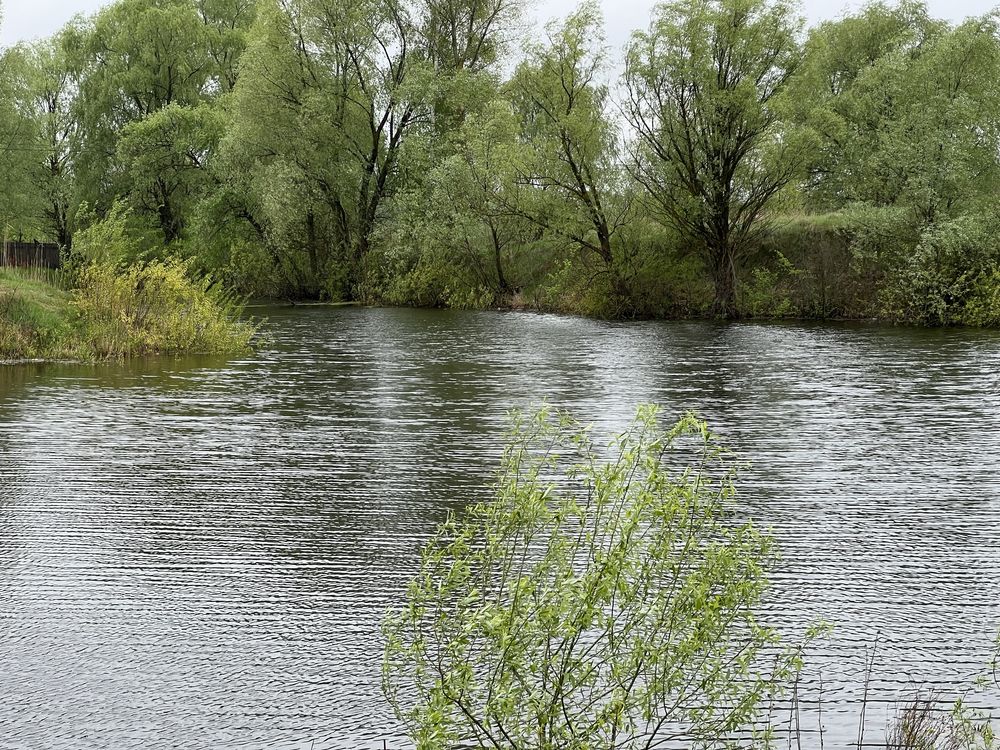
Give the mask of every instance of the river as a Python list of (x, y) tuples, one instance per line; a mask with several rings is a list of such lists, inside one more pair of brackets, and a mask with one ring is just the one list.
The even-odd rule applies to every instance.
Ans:
[[(773, 619), (792, 641), (812, 621), (834, 622), (832, 637), (811, 647), (802, 687), (805, 732), (813, 731), (821, 675), (826, 749), (855, 743), (866, 652), (878, 640), (869, 689), (875, 700), (867, 715), (876, 732), (895, 698), (920, 688), (951, 696), (965, 691), (989, 659), (1000, 611), (1000, 332), (806, 324), (618, 323), (536, 314), (299, 307), (264, 309), (271, 338), (257, 354), (243, 359), (162, 359), (119, 365), (29, 365), (0, 367), (0, 748), (382, 748), (407, 748), (379, 693), (379, 619), (400, 598), (423, 542), (447, 513), (484, 496), (498, 459), (508, 409), (548, 403), (569, 409), (603, 435), (624, 427), (640, 402), (658, 402), (669, 416), (693, 409), (748, 461), (738, 494), (744, 512), (774, 529), (783, 558), (775, 579)], [(975, 699), (1000, 714), (995, 693)]]

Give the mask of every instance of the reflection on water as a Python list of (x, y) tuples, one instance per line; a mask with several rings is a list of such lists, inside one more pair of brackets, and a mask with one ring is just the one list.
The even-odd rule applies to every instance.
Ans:
[(988, 332), (793, 325), (619, 324), (541, 315), (395, 310), (299, 308), (268, 311), (273, 340), (262, 354), (241, 361), (160, 359), (121, 366), (0, 366), (0, 747), (5, 748), (372, 748), (403, 745), (378, 692), (378, 620), (402, 591), (421, 543), (449, 511), (483, 495), (496, 465), (506, 410), (547, 400), (610, 432), (625, 425), (638, 402), (659, 401), (670, 415), (695, 409), (752, 463), (740, 486), (746, 513), (774, 527), (784, 553), (773, 616), (793, 635), (818, 618), (838, 624), (832, 639), (813, 648), (802, 700), (815, 703), (821, 670), (827, 748), (853, 742), (865, 646), (880, 635), (872, 692), (886, 697), (921, 684), (954, 693), (982, 668), (1000, 620), (1000, 393), (1000, 336)]

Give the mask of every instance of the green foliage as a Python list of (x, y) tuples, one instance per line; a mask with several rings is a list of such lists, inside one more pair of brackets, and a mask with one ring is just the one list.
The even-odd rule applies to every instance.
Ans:
[(253, 325), (240, 319), (240, 306), (229, 296), (219, 290), (207, 276), (199, 280), (191, 278), (188, 262), (172, 259), (132, 265), (124, 269), (110, 264), (95, 264), (85, 267), (80, 273), (74, 300), (87, 344), (98, 358), (123, 357), (161, 353), (235, 353), (248, 351), (255, 329)]
[(770, 537), (732, 515), (733, 473), (729, 458), (702, 423), (689, 416), (666, 431), (658, 425), (656, 408), (643, 407), (630, 429), (614, 441), (606, 461), (583, 427), (546, 409), (531, 417), (517, 416), (492, 502), (471, 508), (463, 520), (450, 519), (423, 551), (420, 570), (408, 589), (405, 606), (385, 620), (384, 691), (419, 749), (461, 745), (557, 749), (647, 747), (669, 734), (703, 747), (722, 746), (733, 732), (768, 733), (756, 722), (762, 705), (796, 669), (796, 655), (776, 647), (776, 635), (757, 616), (774, 556)]
[(209, 353), (239, 353), (247, 350), (256, 331), (255, 325), (240, 318), (242, 307), (205, 277), (194, 279), (189, 262), (170, 259), (126, 266), (103, 263), (86, 264), (74, 277), (76, 288), (65, 291), (20, 269), (0, 269), (0, 359), (91, 359), (121, 358), (151, 354)]
[[(522, 0), (116, 0), (90, 18), (77, 18), (50, 40), (0, 53), (0, 221), (7, 236), (56, 241), (78, 259), (125, 263), (176, 254), (247, 295), (449, 306), (531, 306), (610, 317), (715, 315), (869, 317), (929, 324), (994, 324), (997, 257), (992, 247), (1000, 172), (1000, 23), (995, 13), (955, 24), (933, 18), (920, 0), (874, 2), (801, 35), (795, 7), (784, 0), (672, 0), (655, 6), (648, 29), (635, 33), (624, 51), (624, 79), (615, 82), (598, 5), (589, 0), (535, 37), (521, 34)], [(622, 83), (624, 128), (608, 94)]]
[(30, 239), (45, 235), (40, 209), (42, 193), (33, 162), (33, 151), (37, 146), (38, 128), (24, 104), (30, 96), (32, 76), (28, 51), (20, 47), (0, 51), (0, 171), (4, 176), (0, 189), (0, 233), (4, 237), (24, 237)]
[(89, 214), (89, 207), (85, 206), (81, 207), (81, 213), (90, 226), (76, 234), (74, 245), (74, 255), (81, 262), (112, 266), (128, 265), (143, 258), (155, 244), (152, 227), (147, 223), (137, 219), (131, 208), (126, 203), (114, 202), (104, 219), (98, 219)]
[(187, 221), (194, 214), (194, 205), (211, 191), (216, 180), (207, 167), (223, 129), (222, 113), (217, 108), (204, 103), (193, 106), (170, 103), (142, 119), (130, 123), (121, 129), (115, 155), (127, 171), (129, 184), (129, 206), (157, 219), (165, 241), (169, 243), (181, 238)]
[(956, 322), (969, 326), (988, 327), (1000, 327), (1000, 268), (993, 266), (980, 274), (976, 278), (963, 308), (957, 315)]
[[(743, 288), (740, 300), (741, 310), (746, 314), (765, 317), (875, 317), (878, 292), (879, 262), (856, 251), (862, 230), (859, 219), (849, 211), (836, 213), (787, 216), (775, 221), (762, 242), (760, 250), (748, 262), (752, 271)], [(884, 226), (876, 220), (874, 227)]]
[(608, 87), (600, 80), (604, 72), (606, 53), (603, 47), (603, 20), (596, 2), (585, 2), (560, 24), (554, 22), (546, 28), (547, 44), (529, 47), (527, 59), (519, 66), (507, 87), (514, 107), (521, 121), (521, 141), (528, 146), (520, 152), (515, 181), (523, 185), (509, 207), (563, 243), (573, 245), (585, 253), (593, 253), (613, 274), (618, 232), (628, 221), (631, 205), (630, 197), (623, 189), (624, 180), (618, 152), (618, 136), (609, 114)]
[(968, 216), (932, 225), (921, 233), (915, 247), (909, 248), (906, 258), (893, 266), (894, 272), (887, 281), (883, 295), (885, 311), (889, 317), (899, 320), (915, 320), (922, 323), (938, 325), (955, 322), (966, 300), (971, 294), (992, 252), (990, 239), (983, 231), (982, 216)]
[(743, 287), (741, 303), (742, 307), (749, 316), (757, 318), (781, 318), (791, 316), (796, 311), (789, 296), (782, 291), (801, 272), (792, 265), (784, 255), (778, 253), (774, 268), (757, 267), (752, 270), (750, 281)]
[(413, 187), (397, 195), (390, 203), (390, 219), (375, 232), (373, 241), (389, 271), (384, 287), (375, 296), (393, 303), (462, 306), (477, 301), (481, 305), (504, 303), (525, 281), (528, 252), (532, 245), (534, 226), (510, 208), (516, 200), (517, 161), (520, 148), (514, 113), (506, 102), (495, 100), (486, 103), (480, 111), (467, 113), (463, 123), (451, 132), (453, 154), (430, 168)]
[(626, 52), (625, 82), (628, 92), (626, 115), (637, 134), (634, 176), (645, 187), (648, 205), (657, 217), (703, 254), (715, 287), (714, 312), (728, 318), (736, 314), (737, 279), (742, 259), (754, 248), (765, 225), (763, 213), (798, 172), (802, 158), (795, 140), (780, 138), (780, 119), (774, 101), (782, 94), (799, 63), (801, 52), (797, 37), (801, 22), (795, 15), (794, 6), (782, 0), (677, 0), (656, 5), (649, 32), (635, 32)]
[(289, 279), (305, 293), (316, 295), (323, 286), (322, 280), (334, 267), (346, 267), (347, 289), (337, 291), (353, 295), (361, 281), (360, 274), (385, 201), (398, 190), (400, 152), (415, 130), (430, 123), (434, 80), (429, 63), (421, 53), (410, 54), (410, 45), (419, 43), (411, 7), (400, 2), (318, 0), (312, 3), (285, 6), (271, 1), (262, 3), (250, 36), (232, 106), (232, 126), (224, 145), (226, 168), (246, 198), (244, 213), (279, 257)]
[(839, 208), (854, 202), (876, 206), (905, 205), (914, 208), (915, 219), (930, 222), (966, 210), (986, 191), (995, 190), (998, 171), (996, 148), (1000, 87), (1000, 39), (995, 18), (972, 19), (954, 28), (928, 17), (925, 5), (907, 1), (893, 8), (874, 2), (856, 15), (818, 26), (809, 37), (802, 74), (793, 84), (785, 101), (790, 121), (801, 124), (815, 139), (810, 168), (815, 177), (809, 189), (816, 201), (828, 208)]
[(242, 53), (244, 35), (252, 15), (252, 4), (241, 0), (118, 0), (88, 20), (70, 26), (62, 33), (61, 46), (68, 67), (80, 90), (73, 102), (75, 201), (87, 203), (103, 214), (114, 202), (123, 200), (159, 227), (161, 243), (171, 243), (183, 237), (186, 221), (214, 182), (208, 163), (221, 135), (220, 98), (231, 89), (236, 77), (236, 58)]
[[(944, 325), (974, 320), (987, 314), (991, 278), (998, 259), (992, 238), (998, 225), (997, 218), (987, 214), (969, 214), (923, 226), (914, 223), (911, 211), (900, 207), (880, 208), (855, 207), (847, 213), (853, 225), (852, 252), (859, 261), (878, 270), (878, 290), (874, 300), (879, 315), (896, 321), (912, 321), (932, 325)], [(968, 303), (974, 305), (966, 318), (965, 308)]]
[(47, 283), (30, 279), (19, 269), (0, 269), (0, 360), (75, 357), (77, 352), (68, 294)]

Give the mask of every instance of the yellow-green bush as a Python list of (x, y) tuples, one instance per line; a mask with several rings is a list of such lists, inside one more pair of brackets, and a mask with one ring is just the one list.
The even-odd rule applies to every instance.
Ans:
[(198, 280), (191, 278), (188, 262), (175, 259), (133, 265), (122, 270), (113, 265), (93, 264), (81, 270), (74, 303), (79, 315), (85, 339), (97, 357), (122, 357), (158, 353), (221, 353), (247, 350), (256, 327), (239, 318), (240, 307), (233, 299), (217, 289), (207, 277)]

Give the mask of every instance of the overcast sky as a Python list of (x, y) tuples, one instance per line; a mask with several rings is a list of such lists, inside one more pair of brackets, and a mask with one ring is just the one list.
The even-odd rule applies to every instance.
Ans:
[[(24, 40), (28, 40), (49, 35), (78, 13), (88, 14), (105, 4), (109, 0), (0, 0), (3, 18), (0, 22), (0, 45), (5, 46)], [(650, 8), (655, 0), (601, 0), (607, 21), (608, 41), (613, 48), (619, 48), (632, 30), (646, 25)], [(956, 20), (969, 16), (985, 13), (993, 7), (996, 0), (928, 0), (928, 5), (935, 16)], [(857, 0), (802, 0), (803, 13), (810, 22), (837, 17), (846, 10), (862, 4)], [(534, 5), (536, 17), (543, 20), (563, 15), (577, 5), (577, 0), (537, 0), (533, 3), (529, 1), (529, 5)]]

